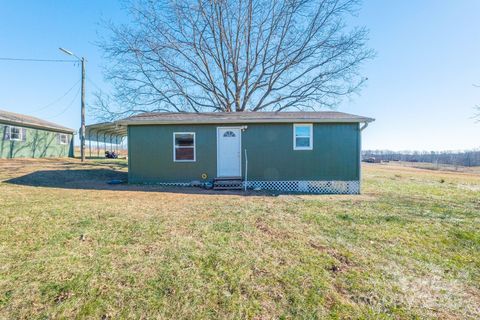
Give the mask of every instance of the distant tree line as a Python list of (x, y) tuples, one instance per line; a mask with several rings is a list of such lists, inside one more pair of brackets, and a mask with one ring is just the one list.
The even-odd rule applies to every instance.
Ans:
[(372, 158), (383, 161), (396, 161), (417, 162), (421, 162), (439, 164), (445, 164), (461, 166), (480, 166), (480, 150), (452, 151), (405, 151), (375, 150), (364, 150), (362, 154), (363, 159)]

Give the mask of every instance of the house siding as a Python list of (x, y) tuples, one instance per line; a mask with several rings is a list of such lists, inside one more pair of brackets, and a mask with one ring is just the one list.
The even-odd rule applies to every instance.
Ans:
[[(31, 158), (54, 157), (73, 157), (73, 143), (72, 134), (67, 134), (70, 144), (59, 144), (57, 136), (57, 132), (28, 127), (24, 127), (16, 125), (12, 125), (4, 123), (0, 123), (0, 158)], [(26, 136), (26, 141), (17, 141), (5, 140), (5, 131), (7, 126), (13, 126), (25, 128)]]
[[(326, 123), (313, 125), (313, 150), (293, 150), (293, 123), (279, 124), (271, 124), (245, 124), (249, 127), (242, 133), (242, 174), (245, 175), (245, 148), (248, 155), (248, 180), (269, 181), (311, 180), (326, 181), (358, 181), (360, 176), (359, 167), (360, 141), (359, 123)], [(237, 127), (242, 125), (236, 124), (225, 124), (221, 125), (141, 125), (128, 127), (129, 157), (129, 183), (189, 182), (195, 180), (200, 180), (203, 173), (207, 174), (209, 179), (215, 178), (217, 171), (217, 140), (216, 131), (217, 127)], [(196, 162), (173, 162), (173, 132), (196, 132)]]

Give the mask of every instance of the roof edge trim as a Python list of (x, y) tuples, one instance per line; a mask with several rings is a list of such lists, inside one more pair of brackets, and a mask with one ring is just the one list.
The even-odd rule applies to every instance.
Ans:
[(375, 121), (374, 118), (365, 118), (321, 119), (307, 119), (303, 118), (291, 119), (234, 119), (228, 120), (220, 119), (216, 120), (208, 119), (204, 120), (200, 119), (197, 119), (193, 121), (179, 120), (119, 120), (114, 123), (121, 125), (152, 125), (157, 124), (161, 125), (176, 124), (228, 124), (257, 123), (367, 123)]
[(17, 121), (8, 120), (4, 119), (0, 119), (0, 123), (3, 124), (11, 125), (16, 126), (25, 127), (38, 129), (52, 131), (66, 133), (74, 134), (75, 130), (68, 128), (62, 128), (31, 123), (27, 122)]

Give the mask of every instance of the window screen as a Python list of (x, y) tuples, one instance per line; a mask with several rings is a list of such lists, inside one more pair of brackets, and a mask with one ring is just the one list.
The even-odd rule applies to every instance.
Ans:
[(195, 161), (195, 133), (174, 133), (174, 161)]
[(295, 124), (294, 127), (294, 149), (297, 150), (311, 150), (313, 146), (313, 139), (312, 134), (313, 130), (312, 124)]
[(10, 140), (22, 140), (22, 132), (21, 128), (12, 126), (11, 128), (10, 126)]
[(60, 144), (68, 144), (68, 136), (65, 134), (60, 134)]

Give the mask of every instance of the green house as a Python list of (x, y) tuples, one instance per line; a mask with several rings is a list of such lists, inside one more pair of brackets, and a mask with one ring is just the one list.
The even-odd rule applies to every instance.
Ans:
[(360, 192), (360, 170), (361, 130), (374, 119), (338, 112), (250, 112), (228, 113), (161, 113), (139, 114), (116, 122), (104, 127), (111, 132), (115, 127), (119, 134), (126, 132), (128, 139), (128, 175), (129, 183), (149, 183), (169, 185), (180, 185), (201, 184), (207, 182), (223, 182), (226, 187), (236, 182), (248, 188), (292, 192), (332, 193), (356, 194)]
[(73, 146), (73, 130), (38, 118), (0, 110), (0, 158), (31, 158), (54, 157), (73, 157), (74, 153)]

